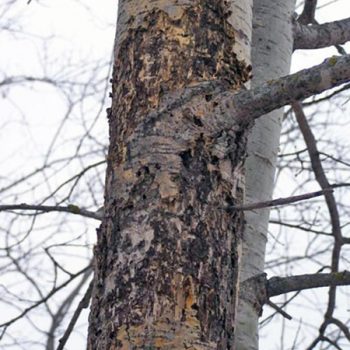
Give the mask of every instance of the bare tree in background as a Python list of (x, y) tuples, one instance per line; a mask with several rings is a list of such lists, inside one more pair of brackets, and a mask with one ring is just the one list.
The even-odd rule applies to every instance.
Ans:
[[(100, 122), (104, 117), (109, 85), (110, 59), (82, 64), (68, 60), (63, 68), (52, 70), (57, 61), (43, 54), (43, 75), (9, 75), (3, 71), (0, 86), (5, 101), (17, 109), (22, 122), (26, 122), (28, 112), (14, 96), (22, 86), (40, 90), (42, 84), (50, 86), (64, 98), (65, 112), (46, 150), (39, 150), (44, 162), (28, 171), (10, 169), (2, 177), (0, 210), (8, 213), (2, 227), (1, 268), (2, 274), (1, 299), (7, 310), (1, 333), (3, 348), (30, 348), (63, 349), (70, 338), (80, 314), (88, 306), (92, 291), (94, 296), (90, 324), (89, 347), (93, 349), (158, 347), (163, 348), (228, 348), (257, 349), (257, 321), (265, 303), (277, 316), (263, 314), (263, 333), (276, 318), (283, 317), (279, 349), (289, 343), (289, 348), (346, 347), (349, 340), (346, 313), (336, 311), (336, 294), (347, 292), (338, 285), (350, 285), (346, 255), (348, 204), (346, 200), (348, 177), (347, 143), (339, 135), (335, 125), (346, 126), (346, 121), (330, 116), (324, 105), (345, 111), (349, 76), (349, 59), (341, 45), (350, 39), (349, 19), (318, 26), (315, 18), (317, 1), (305, 1), (298, 19), (293, 14), (295, 3), (291, 1), (274, 2), (266, 0), (254, 2), (253, 14), (249, 2), (210, 5), (206, 1), (174, 7), (170, 0), (164, 9), (160, 3), (143, 13), (141, 0), (138, 10), (121, 1), (114, 62), (112, 108), (108, 110), (111, 140), (108, 162), (105, 211), (96, 211), (102, 202), (106, 147)], [(301, 319), (296, 319), (295, 338), (287, 334), (292, 325), (290, 308), (313, 288), (329, 286), (323, 302), (303, 301), (303, 307), (325, 312), (324, 319), (313, 330)], [(314, 68), (280, 79), (288, 73), (292, 50), (333, 46), (342, 56), (332, 57)], [(276, 158), (283, 111), (270, 112), (291, 102), (293, 108), (285, 113), (278, 177), (290, 172), (297, 182), (296, 193), (284, 191), (289, 197), (271, 201)], [(94, 289), (91, 280), (92, 237), (87, 220), (102, 220), (96, 247)], [(279, 277), (265, 278), (264, 267), (269, 208), (277, 206), (270, 220), (273, 229), (265, 267)], [(339, 85), (337, 90), (305, 102), (296, 102)], [(32, 327), (40, 336), (21, 336), (20, 327)], [(244, 87), (250, 77), (250, 61), (254, 75), (250, 91)], [(302, 236), (302, 251), (295, 251), (297, 235)], [(3, 19), (12, 4), (4, 4)], [(7, 31), (13, 33), (13, 24), (8, 20)], [(248, 149), (245, 175), (242, 166)], [(269, 298), (282, 296), (281, 303)]]

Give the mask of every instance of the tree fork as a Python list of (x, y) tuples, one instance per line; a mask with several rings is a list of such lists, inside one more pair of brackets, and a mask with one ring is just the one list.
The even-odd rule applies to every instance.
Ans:
[[(232, 26), (232, 4), (226, 1), (166, 1), (153, 2), (139, 1), (119, 1), (119, 19), (116, 37), (112, 108), (109, 113), (110, 138), (105, 197), (105, 213), (95, 250), (95, 274), (88, 343), (88, 349), (232, 349), (238, 288), (238, 271), (243, 220), (242, 212), (231, 208), (236, 205), (241, 205), (244, 197), (244, 177), (242, 163), (245, 156), (247, 124), (242, 125), (238, 122), (227, 130), (213, 130), (207, 117), (214, 112), (217, 102), (213, 97), (224, 90), (237, 91), (250, 77), (249, 57), (241, 58), (246, 39), (243, 29)], [(204, 86), (207, 81), (217, 81), (221, 83), (209, 85), (187, 103), (170, 108), (161, 113), (151, 113), (163, 106), (171, 106), (177, 91), (187, 87)]]

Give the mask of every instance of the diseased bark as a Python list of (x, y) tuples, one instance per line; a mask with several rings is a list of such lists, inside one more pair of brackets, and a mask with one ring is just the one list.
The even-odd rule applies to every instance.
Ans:
[[(216, 96), (223, 91), (240, 89), (249, 77), (250, 68), (249, 61), (250, 33), (246, 23), (239, 18), (251, 18), (238, 13), (250, 9), (249, 1), (154, 1), (119, 1), (119, 19), (116, 40), (112, 107), (109, 112), (110, 134), (105, 200), (105, 217), (98, 235), (98, 242), (95, 251), (95, 281), (89, 325), (88, 348), (92, 350), (107, 349), (233, 349), (238, 287), (238, 271), (243, 221), (242, 212), (232, 210), (232, 206), (242, 204), (244, 193), (244, 175), (242, 163), (245, 155), (247, 123), (238, 122), (228, 129), (210, 126), (209, 117), (217, 106)], [(164, 112), (156, 113), (160, 107)]]
[(243, 205), (244, 191), (244, 174), (243, 161), (246, 155), (247, 133), (254, 119), (293, 100), (306, 97), (346, 81), (350, 78), (349, 56), (330, 59), (321, 65), (275, 81), (271, 81), (247, 92), (244, 84), (249, 80), (251, 68), (249, 54), (250, 42), (251, 2), (244, 0), (219, 1), (203, 0), (119, 0), (119, 19), (115, 45), (115, 62), (112, 83), (113, 99), (108, 114), (110, 130), (110, 143), (106, 181), (105, 212), (95, 251), (95, 272), (93, 296), (89, 324), (88, 348), (92, 350), (121, 349), (233, 349), (236, 323), (243, 217), (242, 211), (234, 209)]

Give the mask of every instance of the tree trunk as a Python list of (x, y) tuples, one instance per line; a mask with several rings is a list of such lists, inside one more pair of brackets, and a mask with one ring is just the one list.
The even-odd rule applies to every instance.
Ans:
[(225, 128), (225, 124), (210, 123), (210, 118), (217, 118), (212, 111), (220, 102), (217, 97), (220, 91), (241, 89), (249, 78), (250, 67), (251, 5), (250, 1), (170, 0), (164, 1), (120, 0), (115, 49), (115, 62), (112, 84), (113, 94), (112, 107), (109, 111), (110, 141), (105, 197), (105, 218), (98, 232), (98, 242), (95, 249), (95, 279), (89, 326), (88, 348), (92, 350), (107, 349), (233, 349), (243, 217), (234, 207), (242, 203), (244, 195), (244, 174), (243, 161), (246, 151), (247, 123), (237, 122), (234, 128)]
[[(254, 0), (253, 15), (252, 58), (253, 72), (252, 87), (258, 86), (265, 81), (272, 80), (289, 73), (293, 44), (292, 23), (291, 19), (295, 8), (295, 0), (276, 1), (272, 0)], [(251, 203), (257, 203), (271, 198), (274, 185), (274, 179), (283, 111), (280, 109), (272, 112), (256, 121), (248, 137), (248, 156), (245, 163), (246, 173), (246, 202)], [(243, 238), (243, 251), (241, 265), (241, 282), (264, 272), (265, 250), (269, 213), (268, 209), (253, 210), (245, 213), (246, 221)], [(260, 305), (256, 301), (257, 295), (253, 296), (242, 290), (239, 303), (237, 333), (236, 341), (238, 350), (258, 350), (258, 317), (261, 312)]]

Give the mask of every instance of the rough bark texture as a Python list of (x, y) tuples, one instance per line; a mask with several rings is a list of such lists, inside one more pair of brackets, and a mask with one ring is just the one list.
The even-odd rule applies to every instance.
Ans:
[[(255, 0), (253, 10), (252, 62), (253, 68), (252, 88), (266, 81), (288, 74), (290, 66), (293, 42), (291, 17), (295, 6), (295, 0), (278, 1), (272, 0)], [(257, 203), (271, 198), (274, 185), (274, 178), (283, 110), (277, 110), (256, 121), (248, 137), (248, 156), (245, 164), (246, 172), (246, 203)], [(247, 211), (245, 215), (246, 223), (244, 233), (241, 278), (241, 282), (264, 272), (265, 248), (267, 238), (267, 230), (269, 215), (269, 209)], [(259, 302), (258, 287), (254, 290), (250, 291), (242, 289), (241, 293), (238, 311), (238, 320), (236, 341), (238, 350), (258, 350), (258, 319), (261, 309)]]
[(248, 79), (250, 70), (248, 53), (250, 32), (246, 30), (246, 23), (240, 20), (239, 11), (249, 8), (249, 2), (211, 1), (125, 1), (119, 1), (119, 20), (116, 38), (112, 107), (109, 111), (110, 141), (106, 182), (105, 217), (98, 233), (98, 242), (95, 249), (95, 281), (89, 325), (88, 349), (93, 350), (104, 349), (233, 349), (238, 285), (238, 271), (243, 220), (242, 213), (232, 209), (233, 205), (242, 203), (244, 195), (244, 175), (242, 162), (245, 155), (247, 123), (238, 122), (228, 129), (211, 125), (211, 118), (218, 103), (216, 96), (224, 90), (238, 90)]
[(294, 49), (315, 49), (322, 48), (334, 45), (338, 45), (343, 44), (350, 40), (350, 17), (342, 20), (332, 22), (319, 25), (318, 24), (314, 24), (310, 26), (299, 24), (301, 23), (295, 23), (294, 28)]
[(220, 94), (220, 103), (217, 108), (221, 113), (221, 118), (217, 122), (225, 123), (229, 128), (229, 121), (232, 120), (232, 126), (239, 120), (247, 123), (253, 118), (257, 119), (267, 113), (291, 103), (312, 96), (350, 81), (350, 54), (338, 56), (332, 56), (328, 58), (320, 64), (307, 69), (300, 70), (296, 73), (274, 80), (270, 80), (254, 88), (247, 90), (242, 89), (238, 92), (227, 91)]

